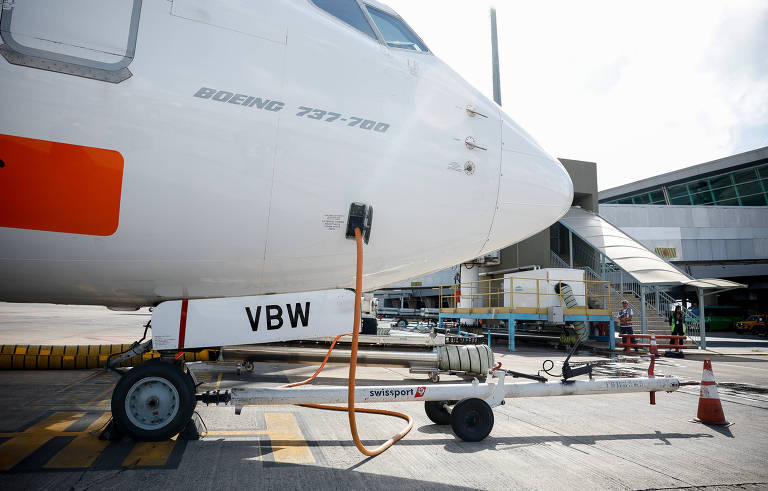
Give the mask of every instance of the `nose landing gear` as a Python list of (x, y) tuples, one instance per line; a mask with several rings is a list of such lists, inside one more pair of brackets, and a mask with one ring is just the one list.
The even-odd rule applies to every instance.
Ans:
[(186, 372), (181, 362), (153, 359), (135, 367), (120, 378), (113, 392), (111, 406), (115, 426), (119, 432), (138, 440), (149, 441), (157, 441), (166, 440), (182, 431), (190, 420), (196, 406), (195, 385), (190, 375)]

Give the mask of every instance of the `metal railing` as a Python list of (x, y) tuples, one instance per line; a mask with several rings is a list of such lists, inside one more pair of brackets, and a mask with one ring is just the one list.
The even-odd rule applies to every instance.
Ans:
[(568, 268), (570, 267), (567, 262), (556, 253), (554, 251), (550, 251), (550, 264), (552, 267), (563, 268)]
[[(682, 304), (656, 285), (644, 285), (638, 282), (627, 272), (604, 256), (601, 252), (586, 244), (582, 245), (583, 241), (574, 242), (574, 267), (585, 270), (591, 278), (608, 281), (610, 290), (634, 307), (633, 302), (627, 299), (627, 293), (633, 294), (641, 305), (644, 297), (646, 307), (635, 314), (646, 327), (650, 315), (654, 315), (667, 324), (675, 307)], [(699, 318), (688, 309), (684, 309), (684, 314), (686, 318), (686, 333), (689, 339), (696, 344), (700, 344), (700, 325)], [(566, 264), (562, 258), (552, 251), (550, 261)], [(643, 309), (645, 313), (645, 319), (641, 318)], [(595, 271), (601, 271), (601, 275)]]

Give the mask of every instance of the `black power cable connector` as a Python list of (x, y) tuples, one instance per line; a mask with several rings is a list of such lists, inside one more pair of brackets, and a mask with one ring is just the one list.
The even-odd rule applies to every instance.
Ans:
[[(582, 366), (572, 368), (569, 363), (570, 359), (582, 342), (581, 336), (579, 339), (574, 345), (568, 354), (562, 365), (561, 375), (563, 379), (563, 382), (568, 382), (568, 379), (581, 375), (589, 375), (590, 380), (592, 377), (592, 366), (589, 362)], [(554, 377), (559, 376), (550, 372), (554, 366), (554, 362), (551, 360), (545, 360), (542, 366), (542, 371)], [(547, 368), (547, 363), (550, 363), (549, 368)]]
[(363, 237), (365, 244), (369, 244), (370, 235), (372, 226), (373, 206), (364, 203), (354, 202), (350, 204), (350, 205), (345, 238), (353, 240), (355, 239), (355, 228), (359, 228)]

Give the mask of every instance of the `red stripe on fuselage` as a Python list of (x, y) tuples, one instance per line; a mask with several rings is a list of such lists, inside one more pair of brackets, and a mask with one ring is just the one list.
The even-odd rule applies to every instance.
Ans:
[(185, 336), (187, 316), (188, 304), (188, 300), (183, 300), (182, 302), (180, 320), (178, 346), (179, 351), (184, 348)]

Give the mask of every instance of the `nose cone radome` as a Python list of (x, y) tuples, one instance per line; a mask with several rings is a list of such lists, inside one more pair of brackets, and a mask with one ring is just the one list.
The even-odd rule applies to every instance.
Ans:
[(501, 179), (497, 208), (488, 242), (484, 248), (484, 252), (496, 250), (518, 242), (547, 228), (563, 216), (572, 204), (573, 196), (573, 185), (569, 175), (561, 163), (552, 157), (545, 151), (523, 130), (509, 116), (503, 115)]

